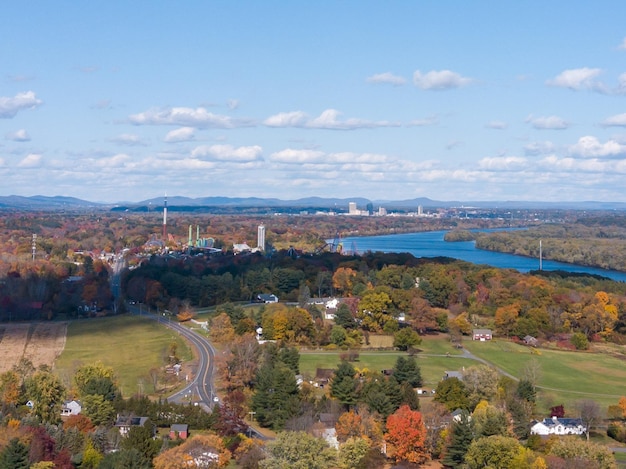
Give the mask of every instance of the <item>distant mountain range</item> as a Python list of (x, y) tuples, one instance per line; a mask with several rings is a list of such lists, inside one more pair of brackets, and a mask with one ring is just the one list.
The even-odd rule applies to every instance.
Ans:
[[(349, 202), (355, 202), (360, 210), (365, 210), (370, 203), (375, 211), (381, 206), (388, 210), (417, 211), (417, 207), (421, 205), (424, 209), (443, 208), (485, 209), (514, 210), (534, 209), (549, 210), (604, 210), (619, 211), (626, 210), (626, 202), (596, 202), (592, 201), (574, 202), (489, 201), (437, 201), (425, 197), (403, 200), (370, 200), (362, 197), (346, 198), (333, 198), (311, 197), (289, 200), (273, 198), (206, 197), (194, 198), (175, 196), (167, 196), (168, 209), (175, 211), (210, 211), (216, 209), (234, 211), (238, 209), (262, 213), (262, 209), (291, 209), (299, 211), (308, 210), (320, 210), (341, 212), (347, 212)], [(13, 195), (9, 196), (0, 196), (0, 210), (103, 210), (126, 211), (145, 211), (162, 209), (164, 198), (154, 198), (136, 202), (102, 203), (88, 201), (72, 197), (55, 196), (51, 197), (38, 195), (28, 197)]]

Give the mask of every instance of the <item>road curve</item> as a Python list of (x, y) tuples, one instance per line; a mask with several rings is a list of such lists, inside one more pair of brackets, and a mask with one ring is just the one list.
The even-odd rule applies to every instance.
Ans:
[(128, 306), (132, 313), (144, 318), (156, 321), (165, 326), (175, 331), (190, 342), (194, 346), (198, 353), (198, 364), (195, 374), (189, 378), (187, 385), (181, 390), (168, 397), (168, 402), (185, 403), (193, 402), (208, 410), (212, 409), (216, 394), (214, 388), (213, 377), (215, 366), (215, 350), (212, 345), (206, 338), (192, 330), (176, 322), (171, 321), (168, 317), (150, 313), (143, 312), (135, 306)]

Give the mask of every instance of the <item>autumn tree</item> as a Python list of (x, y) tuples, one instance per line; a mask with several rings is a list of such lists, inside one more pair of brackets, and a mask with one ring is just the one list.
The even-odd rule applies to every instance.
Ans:
[(357, 317), (361, 320), (363, 328), (372, 331), (381, 331), (387, 322), (394, 320), (389, 311), (392, 302), (390, 296), (384, 291), (369, 290), (363, 295), (359, 303)]
[(235, 338), (235, 332), (229, 316), (225, 313), (221, 313), (210, 320), (209, 337), (214, 343), (229, 343)]
[(553, 443), (548, 452), (549, 455), (556, 456), (566, 461), (582, 461), (586, 463), (584, 467), (597, 467), (600, 469), (617, 469), (615, 458), (611, 451), (607, 446), (578, 439), (564, 438), (560, 438)]
[(585, 428), (585, 434), (588, 442), (589, 440), (591, 429), (597, 425), (602, 419), (602, 412), (598, 403), (589, 399), (585, 399), (578, 402), (576, 406), (579, 416)]
[(426, 429), (420, 412), (411, 410), (408, 406), (401, 406), (396, 412), (388, 417), (386, 422), (387, 432), (385, 435), (385, 440), (393, 445), (393, 456), (396, 461), (406, 461), (417, 464), (423, 463), (430, 458), (426, 449)]
[(231, 459), (231, 453), (225, 446), (222, 439), (214, 435), (197, 435), (188, 439), (180, 445), (168, 450), (161, 452), (158, 456), (153, 459), (154, 469), (177, 469), (183, 467), (209, 467), (222, 468), (227, 466)]
[(516, 463), (518, 456), (523, 449), (520, 444), (515, 438), (498, 435), (480, 438), (471, 443), (465, 456), (465, 461), (469, 469), (480, 469), (484, 468), (503, 469), (508, 469), (521, 466)]
[(477, 365), (467, 368), (463, 373), (463, 382), (468, 393), (468, 397), (470, 408), (474, 408), (480, 400), (485, 400), (490, 401), (497, 393), (499, 377), (498, 372), (493, 368), (486, 365)]
[(263, 469), (285, 468), (296, 469), (329, 469), (335, 466), (337, 457), (336, 451), (330, 448), (324, 440), (313, 436), (305, 432), (297, 431), (299, 432), (280, 432), (275, 439), (267, 444), (268, 457), (259, 463), (259, 467)]
[(409, 327), (403, 327), (398, 331), (394, 333), (394, 338), (393, 345), (402, 351), (408, 350), (421, 344), (422, 340), (415, 330)]
[(26, 392), (34, 403), (33, 412), (42, 422), (54, 424), (60, 420), (61, 406), (65, 393), (65, 389), (58, 378), (49, 371), (40, 370), (26, 380), (25, 384)]
[(347, 296), (351, 295), (354, 280), (356, 276), (356, 272), (350, 268), (339, 267), (335, 272), (332, 277), (332, 283), (333, 287), (341, 293)]

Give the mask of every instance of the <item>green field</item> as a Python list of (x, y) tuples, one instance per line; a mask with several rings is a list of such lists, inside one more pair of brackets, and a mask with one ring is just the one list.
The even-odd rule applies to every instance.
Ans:
[[(435, 388), (443, 376), (445, 371), (452, 371), (476, 364), (475, 361), (453, 356), (432, 356), (416, 354), (417, 363), (420, 367), (425, 388)], [(301, 352), (300, 359), (300, 370), (306, 379), (313, 379), (317, 368), (336, 368), (340, 362), (339, 352)], [(393, 368), (398, 356), (409, 357), (405, 352), (366, 352), (359, 353), (359, 360), (352, 363), (356, 369), (362, 370), (378, 371)]]
[(74, 321), (69, 324), (66, 343), (64, 350), (55, 363), (54, 369), (67, 385), (71, 384), (73, 373), (79, 366), (99, 361), (113, 368), (119, 381), (123, 396), (128, 397), (136, 393), (142, 388), (144, 393), (150, 394), (154, 392), (148, 375), (151, 368), (163, 366), (169, 344), (174, 340), (178, 345), (178, 356), (187, 362), (192, 359), (191, 351), (179, 335), (153, 321), (135, 316), (124, 315), (108, 318), (98, 318)]
[(611, 404), (617, 404), (619, 397), (626, 394), (626, 362), (606, 354), (539, 349), (534, 354), (531, 348), (506, 341), (494, 340), (487, 342), (465, 342), (464, 346), (475, 355), (486, 360), (497, 367), (517, 377), (521, 376), (527, 363), (532, 360), (536, 360), (540, 367), (539, 384), (541, 397), (556, 404), (564, 403), (570, 405), (580, 399), (593, 399), (605, 407)]

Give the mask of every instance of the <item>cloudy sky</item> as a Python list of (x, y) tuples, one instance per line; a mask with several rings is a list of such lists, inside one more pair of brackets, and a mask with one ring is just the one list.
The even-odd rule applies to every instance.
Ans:
[(556, 0), (515, 2), (478, 1), (222, 1), (3, 2), (0, 38), (0, 195), (63, 195), (104, 202), (137, 201), (162, 195), (300, 198), (309, 196), (352, 197), (387, 200), (427, 197), (438, 200), (626, 201), (626, 4), (623, 0), (586, 2)]

